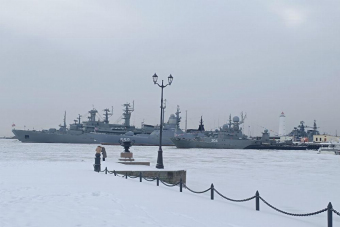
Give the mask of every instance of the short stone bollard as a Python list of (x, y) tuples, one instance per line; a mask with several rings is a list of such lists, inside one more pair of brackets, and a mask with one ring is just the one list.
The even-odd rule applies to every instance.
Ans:
[(94, 171), (99, 172), (101, 171), (101, 166), (100, 161), (101, 157), (100, 159), (101, 154), (100, 153), (96, 153), (95, 156), (95, 158)]

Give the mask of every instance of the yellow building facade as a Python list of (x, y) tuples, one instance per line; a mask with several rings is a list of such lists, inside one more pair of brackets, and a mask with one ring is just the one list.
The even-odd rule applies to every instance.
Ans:
[(340, 137), (328, 135), (313, 135), (313, 142), (318, 143), (336, 142), (336, 143), (340, 142)]

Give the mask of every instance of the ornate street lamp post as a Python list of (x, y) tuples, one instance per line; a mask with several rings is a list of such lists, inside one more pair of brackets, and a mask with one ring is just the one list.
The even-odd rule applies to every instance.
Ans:
[(163, 83), (163, 79), (161, 85), (157, 83), (158, 75), (157, 77), (156, 73), (152, 76), (153, 78), (153, 82), (161, 88), (161, 109), (160, 126), (160, 138), (158, 154), (157, 159), (157, 163), (156, 168), (160, 169), (164, 169), (163, 161), (163, 157), (162, 152), (163, 154), (162, 147), (162, 139), (163, 121), (163, 89), (167, 86), (172, 84), (173, 78), (171, 74), (170, 75), (168, 78), (168, 84), (164, 85)]

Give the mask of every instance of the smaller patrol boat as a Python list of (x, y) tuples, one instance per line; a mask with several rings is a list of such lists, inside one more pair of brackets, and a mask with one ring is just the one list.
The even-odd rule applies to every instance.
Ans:
[(318, 154), (331, 154), (340, 155), (340, 143), (334, 144), (335, 143), (331, 143), (326, 147), (320, 147), (318, 150)]

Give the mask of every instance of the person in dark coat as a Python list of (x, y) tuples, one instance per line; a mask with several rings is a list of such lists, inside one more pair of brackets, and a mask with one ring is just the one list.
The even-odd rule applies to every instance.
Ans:
[(107, 154), (104, 146), (103, 148), (102, 146), (101, 151), (103, 155), (103, 161), (105, 161), (106, 156), (107, 158)]

